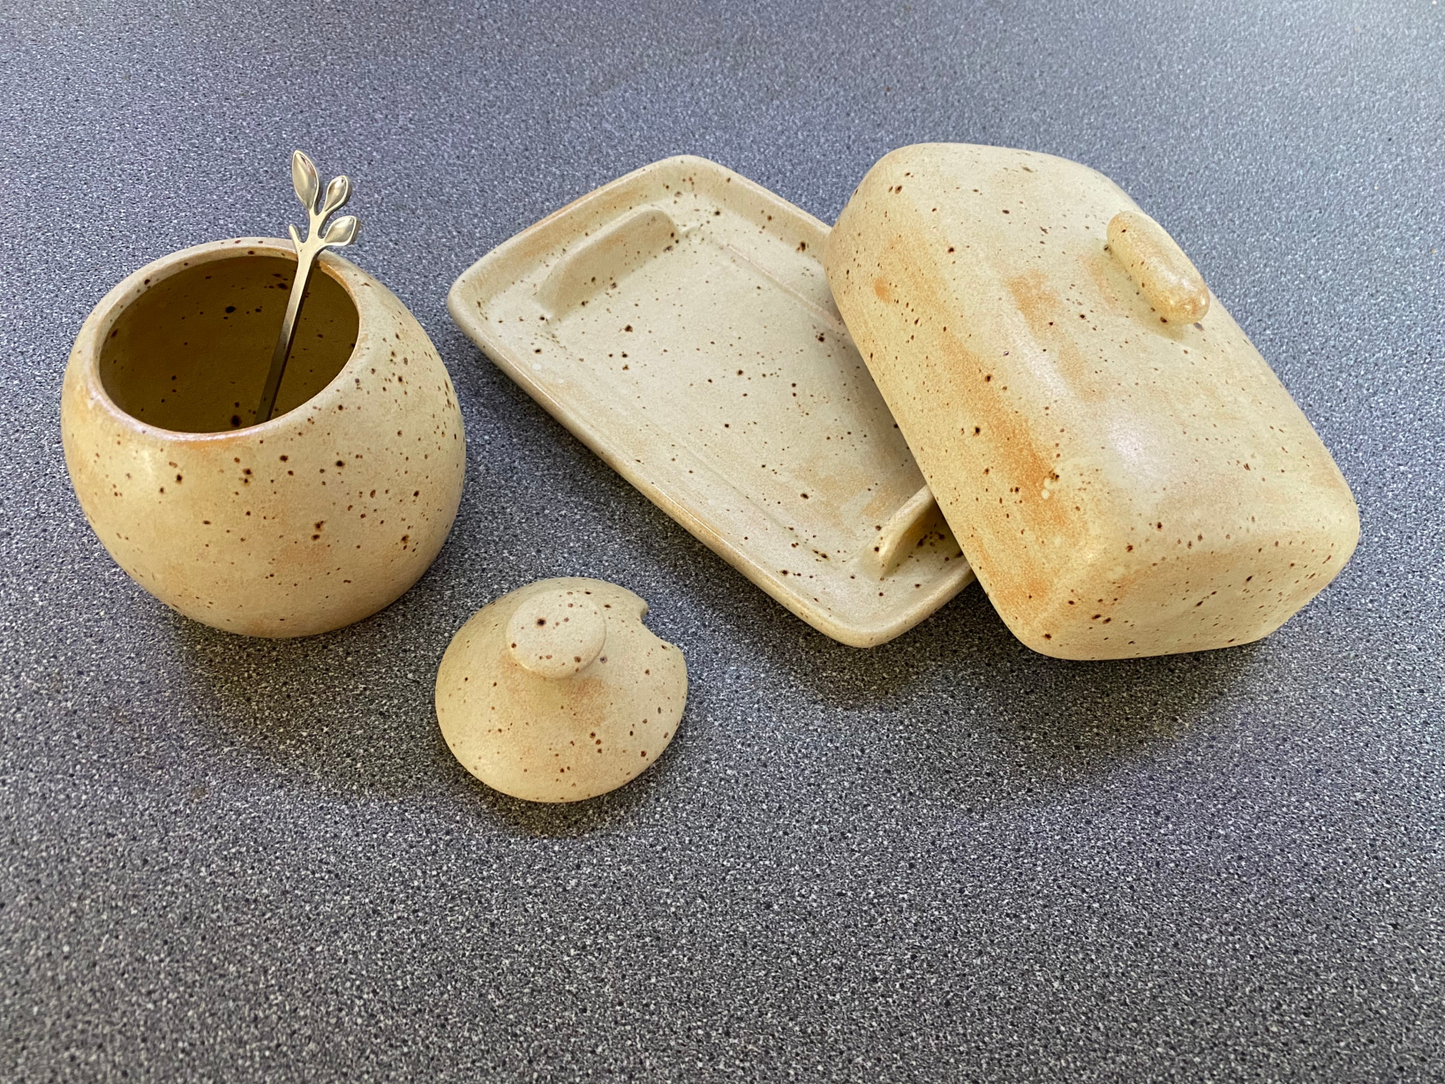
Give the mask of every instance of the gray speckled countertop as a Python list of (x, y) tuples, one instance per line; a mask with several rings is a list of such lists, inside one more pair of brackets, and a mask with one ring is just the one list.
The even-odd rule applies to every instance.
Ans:
[[(0, 726), (0, 1080), (362, 1081), (366, 1080), (1361, 1081), (1445, 1079), (1445, 486), (1445, 10), (1430, 0), (1372, 3), (937, 3), (429, 6), (379, 2), (112, 4), (11, 0), (0, 20)], [(1010, 636), (975, 586), (907, 636), (867, 653), (829, 642), (770, 601), (606, 468), (482, 358), (445, 315), (445, 290), (469, 262), (548, 211), (637, 166), (680, 151), (716, 158), (830, 222), (870, 163), (893, 146), (932, 139), (1009, 144), (1076, 158), (1109, 174), (1174, 233), (1312, 419), (1358, 495), (1362, 545), (1336, 584), (1268, 641), (1228, 651), (1123, 663), (1068, 664), (1029, 653)], [(452, 538), (432, 571), (396, 605), (351, 629), (290, 644), (236, 639), (175, 617), (120, 573), (85, 524), (65, 476), (57, 422), (60, 379), (75, 330), (109, 285), (157, 255), (207, 239), (278, 231), (296, 216), (285, 161), (295, 145), (354, 178), (367, 231), (354, 257), (414, 309), (457, 382), (468, 433), (469, 486)], [(621, 792), (574, 808), (532, 808), (485, 791), (452, 760), (432, 718), (432, 674), (450, 636), (481, 603), (536, 578), (571, 573), (617, 580), (652, 601), (651, 627), (686, 651), (693, 689), (681, 733), (658, 765)]]

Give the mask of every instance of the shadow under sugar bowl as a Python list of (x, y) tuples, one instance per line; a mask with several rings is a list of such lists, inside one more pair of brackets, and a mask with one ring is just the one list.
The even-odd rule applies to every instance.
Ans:
[(345, 259), (326, 252), (317, 261), (272, 420), (253, 424), (297, 262), (291, 243), (271, 238), (211, 242), (166, 256), (120, 282), (88, 316), (72, 349), (63, 387), (61, 419), (67, 467), (84, 513), (110, 554), (137, 583), (183, 615), (228, 632), (265, 637), (303, 636), (336, 629), (383, 609), (416, 582), (438, 555), (458, 511), (466, 467), (463, 425), (452, 382), (430, 341), (411, 313), (383, 285)]

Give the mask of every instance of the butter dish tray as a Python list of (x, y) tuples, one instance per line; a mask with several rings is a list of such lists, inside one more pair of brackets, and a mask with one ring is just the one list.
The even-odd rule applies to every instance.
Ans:
[(653, 502), (795, 615), (834, 639), (860, 648), (884, 643), (926, 618), (973, 580), (973, 574), (835, 306), (821, 260), (830, 228), (800, 209), (721, 165), (684, 155), (654, 163), (590, 193), (503, 243), (459, 276), (448, 295), (449, 312), (464, 332), (545, 409)]

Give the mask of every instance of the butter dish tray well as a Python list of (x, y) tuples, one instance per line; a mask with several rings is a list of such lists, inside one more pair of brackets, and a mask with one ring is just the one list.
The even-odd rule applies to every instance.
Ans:
[(683, 156), (652, 164), (592, 192), (508, 240), (461, 274), (448, 295), (450, 315), (492, 360), (567, 428), (664, 511), (798, 617), (840, 642), (866, 648), (894, 638), (937, 610), (974, 578), (917, 465), (835, 306), (821, 262), (829, 227), (747, 179), (705, 159)]

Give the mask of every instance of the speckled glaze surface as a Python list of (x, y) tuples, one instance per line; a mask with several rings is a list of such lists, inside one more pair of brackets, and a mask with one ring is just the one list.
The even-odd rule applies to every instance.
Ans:
[(820, 259), (829, 227), (783, 199), (712, 161), (680, 155), (651, 164), (592, 192), (501, 245), (462, 274), (451, 289), (447, 306), (460, 327), (511, 377), (645, 495), (781, 604), (825, 634), (852, 646), (871, 647), (901, 634), (942, 606), (974, 578), (934, 502), (917, 498), (923, 477), (833, 304)]
[(626, 588), (595, 579), (558, 578), (540, 581), (506, 595), (478, 611), (455, 636), (442, 659), (436, 681), (436, 715), (448, 746), (467, 771), (488, 785), (513, 797), (540, 802), (572, 802), (594, 797), (622, 786), (652, 765), (675, 736), (687, 698), (687, 669), (681, 650), (657, 637), (643, 623), (648, 604)]
[[(1197, 299), (1196, 272), (1180, 252), (1112, 181), (1085, 166), (1041, 153), (958, 144), (922, 144), (890, 152), (870, 170), (841, 214), (826, 251), (827, 272), (840, 310), (990, 599), (1013, 633), (1036, 652), (1072, 659), (1125, 658), (1244, 644), (1270, 634), (1329, 583), (1351, 556), (1359, 536), (1359, 516), (1348, 486), (1308, 420), (1222, 305)], [(1109, 223), (1129, 225), (1149, 243), (1124, 255), (1109, 252)], [(1141, 267), (1141, 258), (1170, 274), (1174, 288)]]
[[(1318, 0), (698, 3), (277, 4), (11, 1), (0, 19), (0, 461), (0, 1080), (25, 1084), (569, 1084), (1438, 1084), (1445, 1058), (1445, 217), (1445, 3)], [(1024, 648), (972, 586), (897, 640), (863, 652), (829, 639), (766, 598), (579, 441), (471, 343), (446, 313), (447, 288), (481, 254), (598, 185), (684, 149), (724, 164), (831, 224), (868, 168), (891, 149), (934, 139), (1032, 148), (1098, 168), (1167, 227), (1312, 421), (1359, 500), (1363, 536), (1344, 574), (1276, 634), (1240, 648), (1095, 663), (1064, 663)], [(363, 264), (415, 313), (452, 373), (467, 430), (469, 475), (458, 520), (434, 567), (391, 608), (334, 634), (288, 641), (233, 637), (180, 617), (126, 578), (85, 523), (67, 480), (55, 417), (67, 352), (94, 302), (136, 267), (203, 238), (245, 235), (296, 214), (278, 167), (298, 145), (357, 178)], [(433, 676), (448, 642), (480, 606), (534, 580), (583, 575), (626, 585), (651, 603), (648, 627), (686, 652), (691, 689), (682, 727), (654, 770), (589, 803), (528, 804), (481, 785), (453, 758), (435, 721)]]
[[(243, 381), (220, 397), (204, 386), (190, 400), (201, 403), (191, 415), (170, 414), (175, 396), (139, 395), (140, 411), (182, 425), (189, 416), (230, 430), (193, 432), (161, 427), (122, 409), (108, 390), (110, 353), (129, 310), (179, 275), (197, 279), (198, 286), (157, 311), (158, 318), (200, 326), (207, 320), (266, 316), (254, 292), (205, 289), (238, 261), (295, 261), (289, 242), (244, 238), (197, 246), (160, 259), (123, 280), (92, 311), (75, 342), (63, 386), (61, 417), (67, 468), (86, 517), (117, 564), (158, 599), (191, 618), (230, 632), (267, 637), (301, 636), (332, 630), (368, 616), (396, 599), (427, 569), (444, 543), (460, 503), (465, 461), (462, 422), (451, 381), (425, 333), (392, 293), (349, 261), (328, 253), (321, 257), (316, 274), (343, 290), (356, 312), (354, 349), (336, 375), (308, 367), (304, 349), (288, 369), (277, 416), (263, 425), (245, 425), (241, 412), (253, 411), (260, 380)], [(180, 357), (170, 380), (183, 385), (202, 367), (220, 363), (204, 350)], [(321, 335), (303, 319), (297, 340)], [(273, 289), (276, 324), (286, 290)], [(250, 329), (264, 346), (268, 324)], [(251, 376), (263, 375), (264, 352)], [(144, 326), (126, 334), (144, 337)]]

